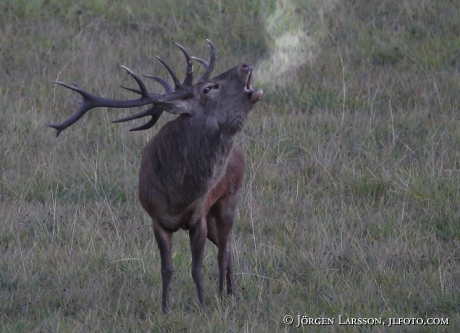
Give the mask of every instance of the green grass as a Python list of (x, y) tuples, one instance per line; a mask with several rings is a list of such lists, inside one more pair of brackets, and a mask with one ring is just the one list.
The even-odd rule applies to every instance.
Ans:
[[(206, 332), (457, 332), (460, 324), (460, 134), (458, 113), (460, 93), (460, 5), (455, 1), (283, 1), (169, 1), (121, 0), (107, 1), (7, 0), (0, 2), (0, 296), (0, 332), (189, 332), (199, 327)], [(216, 249), (208, 243), (205, 257), (207, 316), (199, 311), (195, 286), (190, 274), (191, 258), (186, 232), (175, 233), (173, 251), (172, 315), (161, 315), (160, 261), (149, 219), (137, 200), (137, 176), (142, 148), (161, 125), (174, 117), (165, 115), (150, 132), (127, 132), (134, 124), (110, 124), (111, 120), (127, 115), (129, 111), (103, 109), (90, 113), (58, 137), (45, 124), (60, 122), (76, 109), (75, 94), (53, 84), (52, 80), (74, 81), (98, 95), (127, 99), (131, 95), (117, 86), (133, 84), (119, 66), (124, 64), (137, 72), (168, 76), (154, 56), (159, 54), (181, 73), (185, 67), (182, 55), (172, 42), (179, 42), (197, 56), (207, 57), (206, 37), (212, 40), (219, 55), (216, 74), (247, 60), (256, 66), (254, 86), (264, 88), (264, 99), (257, 104), (238, 140), (246, 155), (246, 177), (234, 230), (234, 260), (238, 292), (234, 298), (218, 300)], [(313, 317), (392, 317), (449, 318), (450, 326), (307, 326), (297, 329), (282, 323), (285, 314)], [(160, 88), (150, 83), (153, 92)]]

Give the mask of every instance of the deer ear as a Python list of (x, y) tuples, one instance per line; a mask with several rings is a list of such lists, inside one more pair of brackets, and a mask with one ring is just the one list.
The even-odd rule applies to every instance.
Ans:
[(187, 101), (180, 99), (176, 100), (174, 100), (170, 102), (168, 102), (160, 103), (159, 106), (163, 108), (163, 110), (172, 114), (180, 115), (181, 114), (186, 114), (193, 115), (194, 113), (190, 103)]

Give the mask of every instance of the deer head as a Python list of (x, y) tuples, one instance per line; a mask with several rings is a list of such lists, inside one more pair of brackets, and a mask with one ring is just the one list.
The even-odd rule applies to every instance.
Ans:
[[(238, 96), (243, 100), (241, 93), (243, 90), (247, 100), (241, 101), (248, 105), (245, 107), (250, 109), (253, 104), (262, 98), (264, 92), (260, 89), (252, 90), (252, 78), (253, 66), (248, 64), (242, 64), (212, 79), (209, 79), (215, 66), (216, 54), (213, 44), (208, 40), (210, 48), (210, 64), (199, 58), (190, 56), (186, 50), (180, 44), (175, 43), (184, 54), (187, 62), (187, 68), (185, 80), (181, 83), (168, 64), (158, 57), (159, 61), (165, 66), (173, 79), (175, 86), (173, 90), (165, 80), (156, 76), (148, 75), (144, 76), (155, 80), (161, 84), (166, 92), (162, 94), (154, 94), (149, 92), (141, 78), (127, 67), (122, 66), (134, 79), (139, 86), (139, 90), (121, 86), (126, 89), (142, 96), (138, 99), (130, 100), (118, 100), (102, 98), (91, 94), (73, 81), (71, 85), (58, 81), (54, 82), (58, 84), (80, 93), (83, 99), (78, 101), (80, 108), (61, 124), (49, 124), (48, 126), (57, 130), (57, 137), (65, 129), (75, 123), (85, 114), (92, 109), (97, 107), (130, 108), (151, 104), (152, 107), (140, 113), (114, 122), (123, 122), (148, 116), (153, 117), (148, 123), (140, 127), (131, 129), (132, 131), (143, 130), (153, 127), (163, 110), (175, 114), (183, 114), (196, 115), (201, 108), (211, 109), (213, 103), (218, 103), (219, 96), (230, 98)], [(205, 72), (195, 85), (193, 85), (193, 66), (192, 59), (196, 60), (206, 68)], [(223, 90), (221, 86), (225, 82), (232, 82)], [(225, 98), (221, 98), (220, 105), (224, 102)], [(222, 95), (221, 91), (226, 91)]]
[[(82, 96), (79, 109), (60, 125), (47, 125), (57, 130), (57, 135), (80, 119), (89, 110), (99, 107), (130, 108), (151, 104), (148, 109), (135, 115), (114, 122), (122, 122), (148, 116), (152, 117), (147, 123), (131, 130), (142, 130), (150, 128), (156, 123), (163, 111), (178, 115), (176, 119), (164, 125), (147, 144), (143, 152), (139, 178), (139, 196), (142, 206), (152, 218), (154, 234), (160, 250), (163, 291), (162, 310), (168, 312), (170, 300), (170, 283), (173, 272), (171, 257), (172, 233), (180, 229), (189, 230), (192, 256), (192, 275), (197, 287), (200, 304), (205, 308), (203, 279), (203, 253), (206, 237), (218, 247), (219, 287), (221, 295), (226, 280), (229, 295), (234, 291), (234, 281), (231, 250), (231, 231), (244, 174), (244, 160), (242, 152), (233, 142), (234, 135), (241, 130), (253, 105), (263, 97), (262, 89), (253, 89), (253, 66), (245, 62), (215, 77), (210, 78), (216, 62), (216, 51), (209, 40), (210, 58), (209, 63), (199, 58), (191, 57), (181, 45), (176, 44), (184, 54), (187, 64), (185, 79), (181, 83), (167, 63), (158, 58), (169, 72), (174, 82), (174, 89), (160, 77), (145, 75), (161, 84), (166, 92), (159, 94), (149, 93), (141, 78), (127, 67), (123, 67), (138, 84), (138, 89), (122, 87), (139, 95), (138, 99), (126, 100), (105, 99), (91, 94), (75, 83), (70, 85), (57, 81), (56, 83), (77, 92)], [(193, 59), (205, 67), (205, 73), (193, 84)]]

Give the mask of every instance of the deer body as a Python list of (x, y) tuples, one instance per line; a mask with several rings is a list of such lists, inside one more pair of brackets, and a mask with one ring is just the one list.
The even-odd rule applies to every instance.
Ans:
[(167, 64), (160, 59), (175, 81), (175, 90), (160, 78), (149, 76), (162, 84), (166, 92), (160, 95), (150, 94), (141, 79), (129, 69), (125, 68), (138, 83), (140, 89), (127, 89), (141, 95), (140, 99), (120, 101), (102, 98), (92, 95), (76, 84), (68, 85), (61, 82), (56, 82), (78, 92), (84, 97), (78, 111), (60, 125), (50, 125), (59, 132), (71, 125), (92, 108), (106, 106), (123, 108), (151, 104), (151, 108), (136, 115), (120, 120), (125, 121), (147, 116), (153, 116), (147, 124), (133, 130), (151, 128), (164, 110), (179, 116), (166, 124), (147, 144), (143, 152), (139, 176), (139, 198), (142, 206), (152, 218), (154, 234), (160, 251), (163, 292), (162, 305), (163, 312), (168, 312), (170, 303), (170, 283), (174, 271), (171, 260), (172, 234), (180, 229), (188, 230), (192, 255), (192, 276), (196, 284), (201, 307), (205, 310), (203, 258), (206, 237), (218, 247), (219, 289), (221, 296), (226, 282), (229, 295), (235, 290), (231, 251), (231, 233), (239, 195), (244, 176), (244, 157), (239, 147), (234, 144), (234, 137), (243, 127), (247, 117), (253, 106), (263, 95), (262, 89), (252, 89), (252, 77), (253, 69), (250, 64), (243, 63), (211, 79), (209, 77), (215, 64), (215, 50), (209, 41), (211, 50), (210, 64), (198, 58), (193, 58), (205, 66), (207, 72), (192, 86), (193, 74), (192, 58), (180, 44), (187, 61), (187, 73), (182, 85)]
[[(162, 305), (165, 312), (169, 309), (170, 290), (169, 286), (173, 273), (171, 258), (171, 243), (172, 233), (180, 229), (189, 230), (192, 253), (192, 275), (197, 286), (200, 303), (205, 307), (204, 299), (203, 270), (202, 264), (204, 247), (206, 238), (212, 241), (218, 248), (218, 259), (220, 272), (219, 289), (222, 295), (225, 282), (227, 279), (227, 290), (230, 295), (234, 290), (233, 268), (231, 264), (231, 232), (240, 190), (244, 175), (244, 159), (241, 150), (230, 142), (225, 145), (220, 143), (221, 153), (213, 156), (206, 156), (205, 152), (209, 152), (208, 147), (201, 145), (196, 146), (196, 152), (191, 155), (185, 154), (171, 157), (171, 162), (184, 162), (180, 168), (176, 163), (170, 164), (167, 157), (172, 151), (162, 151), (165, 155), (154, 148), (165, 148), (156, 142), (156, 135), (144, 149), (139, 177), (139, 196), (142, 206), (152, 218), (155, 237), (160, 250), (162, 265), (163, 298)], [(208, 141), (212, 146), (219, 145), (219, 142)]]
[[(201, 216), (209, 211), (210, 206), (220, 197), (222, 189), (227, 189), (234, 193), (238, 192), (239, 186), (244, 175), (244, 160), (240, 149), (233, 145), (233, 140), (222, 141), (215, 133), (208, 134), (200, 128), (196, 130), (182, 128), (181, 123), (189, 121), (182, 116), (163, 127), (161, 131), (149, 141), (143, 152), (139, 178), (139, 197), (143, 207), (151, 217), (159, 220), (166, 230), (175, 231), (181, 228), (187, 230), (196, 222), (192, 215), (181, 221), (185, 213), (196, 212), (196, 215)], [(220, 183), (227, 183), (223, 186), (216, 187)]]

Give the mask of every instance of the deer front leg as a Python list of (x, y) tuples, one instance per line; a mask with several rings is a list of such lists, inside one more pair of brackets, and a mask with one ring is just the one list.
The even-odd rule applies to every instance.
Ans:
[(207, 234), (207, 225), (204, 216), (190, 229), (189, 233), (191, 249), (192, 257), (192, 276), (197, 287), (199, 301), (203, 310), (206, 311), (206, 307), (204, 297), (204, 275), (203, 264), (204, 248), (206, 240)]
[(169, 310), (170, 302), (170, 285), (171, 281), (174, 271), (171, 259), (172, 237), (172, 233), (164, 229), (158, 222), (154, 220), (153, 223), (154, 234), (159, 248), (161, 259), (161, 266), (162, 288), (162, 309), (163, 313), (167, 314)]

